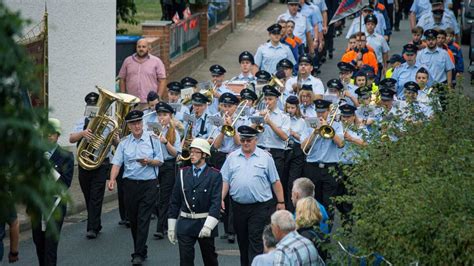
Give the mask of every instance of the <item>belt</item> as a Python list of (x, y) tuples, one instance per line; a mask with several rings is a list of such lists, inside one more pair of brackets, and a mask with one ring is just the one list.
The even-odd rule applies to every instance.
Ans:
[(181, 211), (180, 214), (181, 217), (191, 219), (199, 219), (208, 218), (206, 217), (210, 214), (208, 212), (204, 213), (187, 213), (183, 211)]

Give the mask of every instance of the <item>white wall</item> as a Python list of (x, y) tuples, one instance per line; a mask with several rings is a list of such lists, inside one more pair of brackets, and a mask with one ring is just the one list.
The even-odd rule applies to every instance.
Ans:
[(12, 9), (21, 11), (22, 17), (32, 19), (32, 25), (36, 25), (42, 19), (46, 1), (49, 18), (49, 95), (50, 117), (56, 117), (62, 122), (63, 134), (59, 144), (69, 146), (68, 137), (76, 121), (82, 117), (84, 110), (84, 97), (88, 92), (96, 91), (95, 85), (99, 85), (114, 91), (115, 67), (115, 38), (116, 0), (49, 0), (45, 1), (33, 0), (5, 0), (6, 4)]

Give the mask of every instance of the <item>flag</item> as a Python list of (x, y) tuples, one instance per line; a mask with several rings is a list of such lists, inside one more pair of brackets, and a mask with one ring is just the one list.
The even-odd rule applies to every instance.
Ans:
[(179, 23), (180, 19), (178, 12), (177, 11), (173, 17), (172, 16), (172, 20), (175, 24)]
[(188, 19), (192, 15), (189, 7), (188, 7), (183, 11), (183, 15), (184, 19)]
[(342, 1), (331, 20), (329, 24), (330, 25), (350, 15), (359, 11), (364, 7), (370, 4), (368, 0), (342, 0)]

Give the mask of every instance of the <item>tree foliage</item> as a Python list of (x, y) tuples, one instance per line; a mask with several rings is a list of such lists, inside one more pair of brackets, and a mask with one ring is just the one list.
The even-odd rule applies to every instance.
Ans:
[(347, 244), (358, 248), (360, 254), (369, 254), (376, 251), (394, 264), (405, 264), (416, 262), (426, 265), (472, 265), (474, 261), (474, 110), (473, 101), (460, 93), (451, 93), (447, 99), (446, 111), (436, 111), (431, 123), (403, 123), (403, 136), (396, 142), (380, 142), (380, 135), (373, 135), (363, 157), (350, 174), (349, 178), (351, 182), (350, 189), (354, 194), (345, 198), (353, 203), (354, 208), (352, 213), (354, 221), (352, 228), (345, 227), (337, 238)]
[(124, 33), (127, 31), (124, 29), (119, 29), (118, 26), (121, 21), (125, 23), (132, 24), (137, 24), (138, 22), (134, 17), (137, 12), (136, 5), (134, 0), (117, 0), (116, 5), (116, 19), (117, 33)]
[(23, 47), (17, 44), (15, 40), (19, 38), (25, 23), (17, 13), (9, 11), (4, 4), (0, 1), (0, 149), (1, 153), (0, 162), (0, 218), (4, 218), (10, 207), (17, 203), (23, 203), (35, 209), (45, 212), (51, 208), (54, 195), (59, 193), (60, 188), (50, 176), (51, 166), (43, 153), (49, 148), (45, 137), (43, 133), (48, 129), (47, 110), (33, 109), (24, 103), (24, 92), (27, 88), (31, 92), (39, 91), (35, 66), (28, 57)]

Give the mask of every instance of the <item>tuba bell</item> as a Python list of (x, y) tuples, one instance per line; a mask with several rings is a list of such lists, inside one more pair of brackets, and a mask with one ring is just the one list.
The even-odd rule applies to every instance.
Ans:
[(117, 122), (120, 128), (119, 137), (121, 138), (126, 136), (129, 134), (129, 130), (125, 121), (125, 117), (139, 102), (140, 104), (140, 99), (137, 97), (129, 94), (123, 93), (115, 93), (121, 98), (116, 101), (116, 110), (115, 114), (116, 116)]
[(106, 114), (107, 110), (111, 107), (112, 103), (121, 99), (117, 94), (100, 87), (96, 86), (99, 92), (99, 98), (97, 104), (99, 108), (96, 116), (91, 119), (87, 127), (87, 129), (91, 130), (93, 136), (91, 140), (82, 139), (78, 147), (77, 156), (78, 164), (83, 168), (87, 170), (93, 170), (98, 168), (102, 163), (106, 157), (113, 140), (114, 136), (119, 128), (118, 123)]

